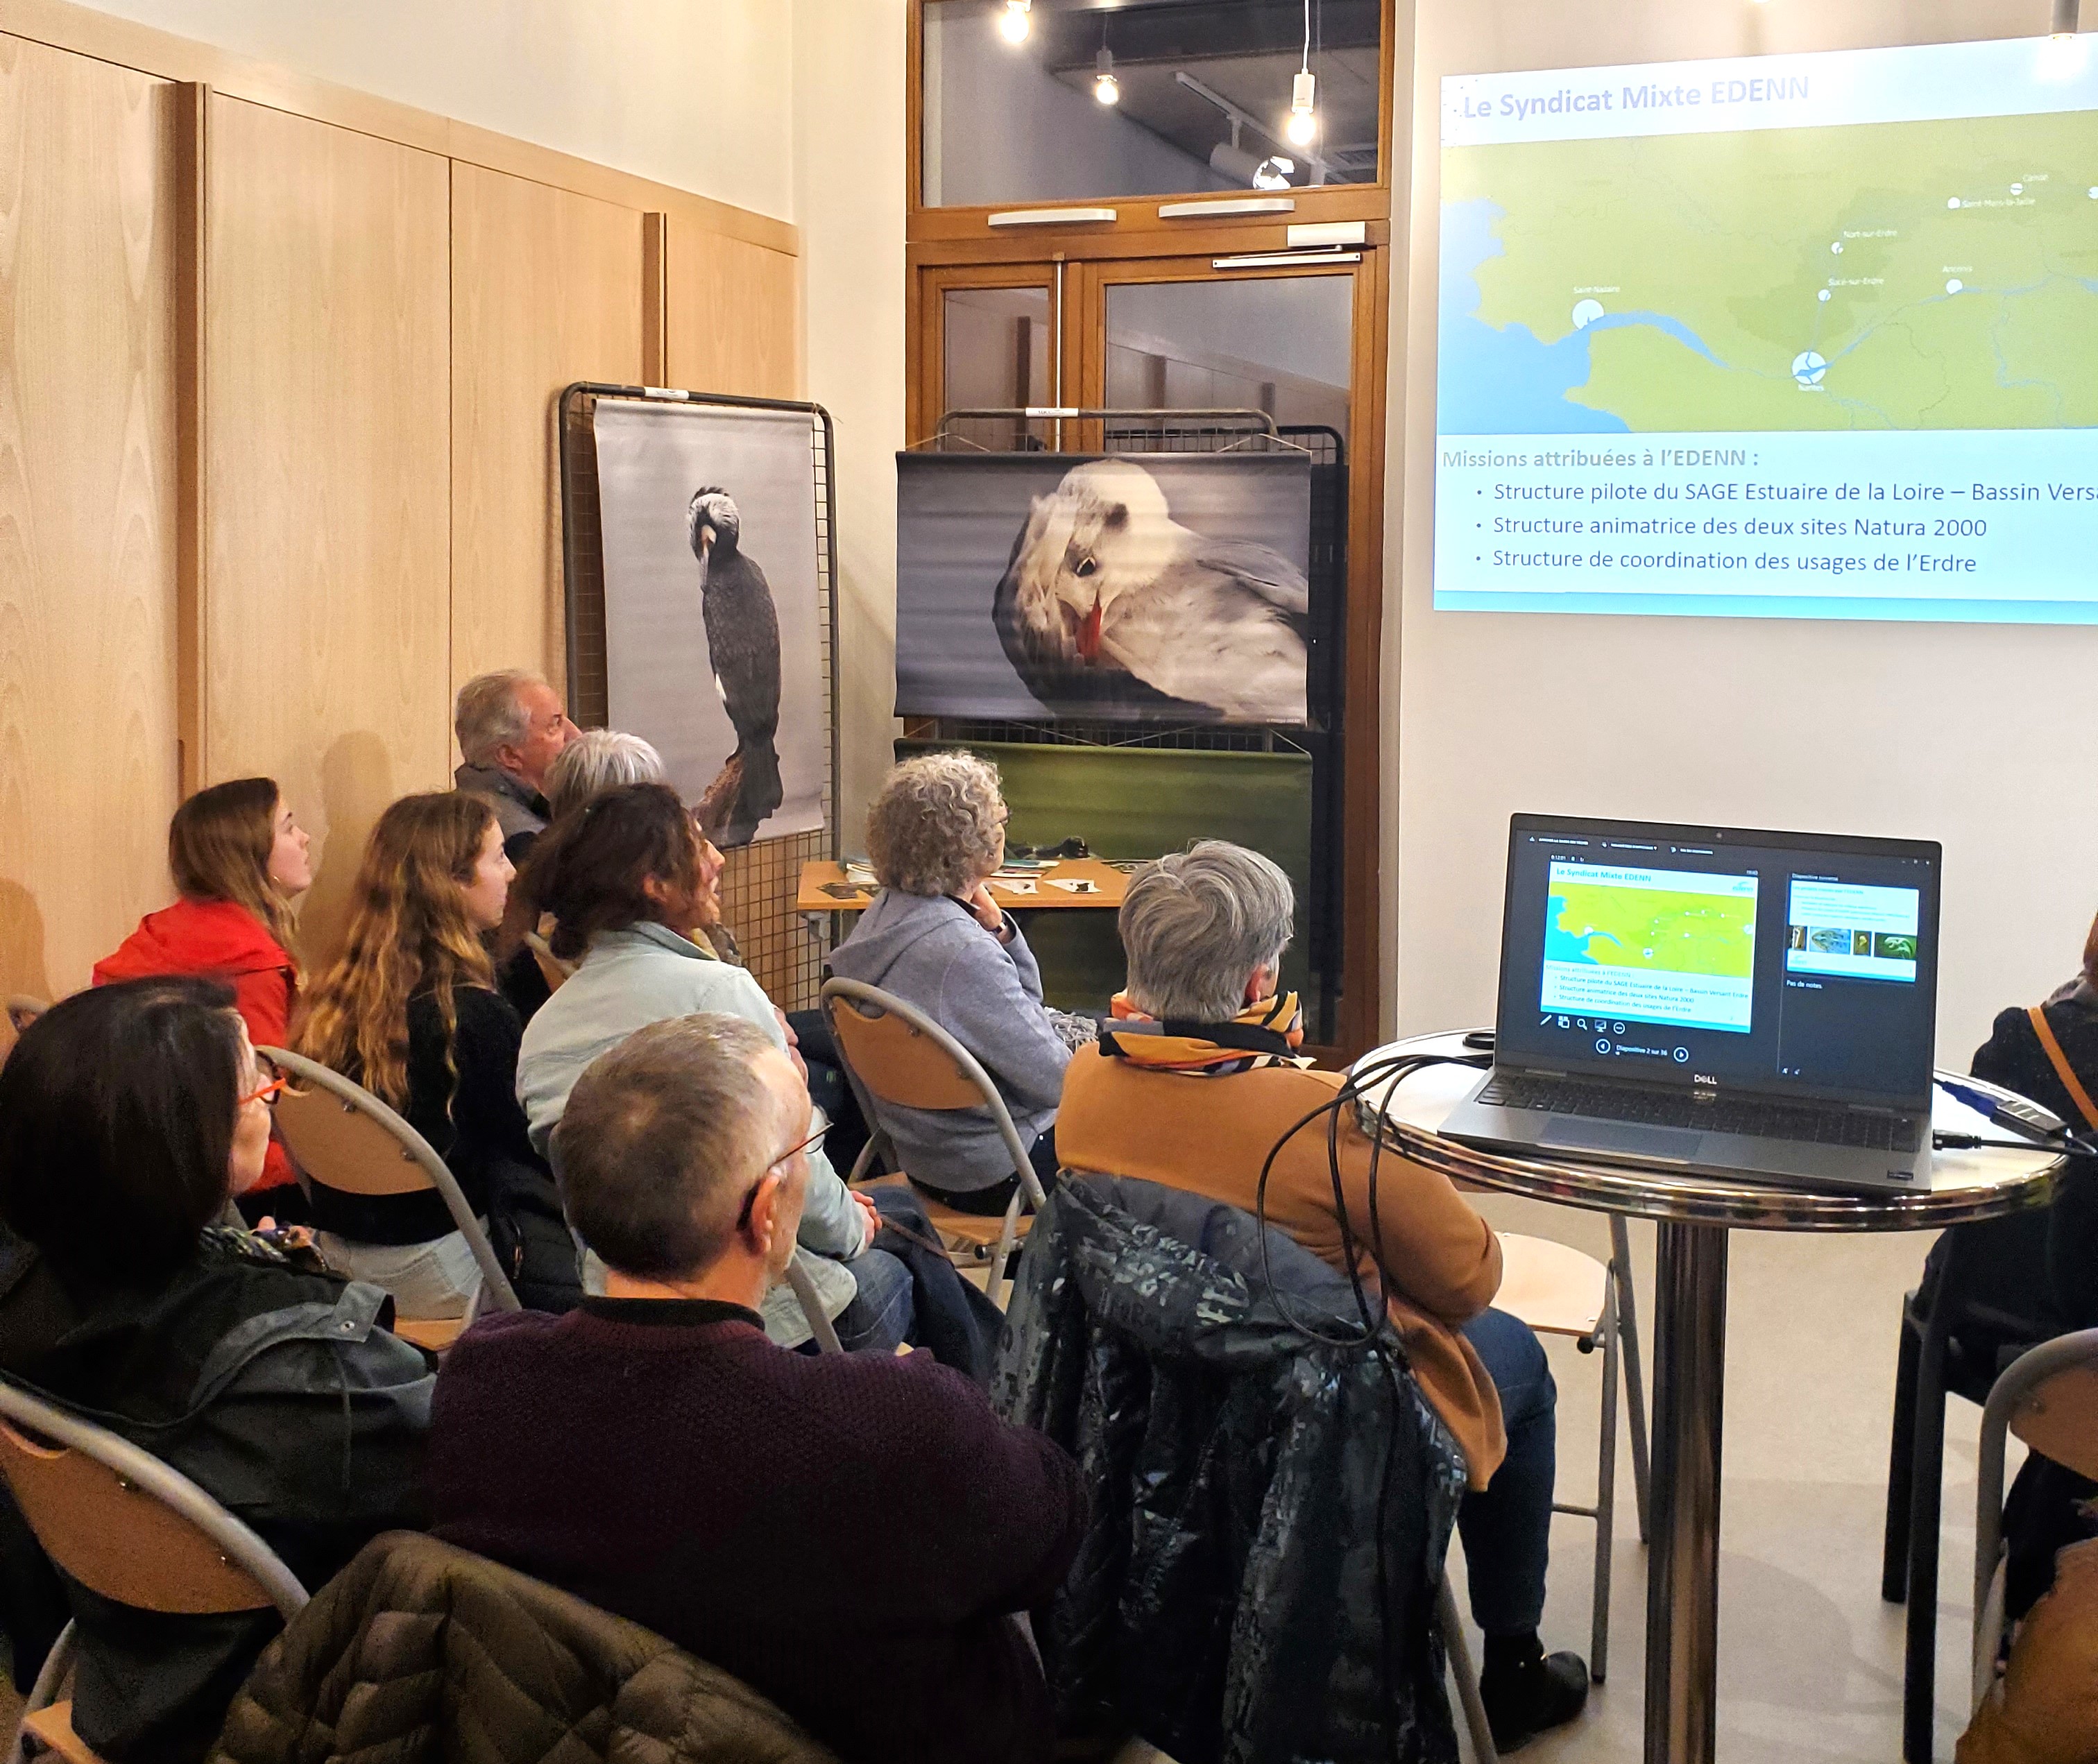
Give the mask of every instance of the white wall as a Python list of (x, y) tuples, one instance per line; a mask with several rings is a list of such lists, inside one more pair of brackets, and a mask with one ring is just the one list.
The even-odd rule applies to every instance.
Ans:
[(808, 395), (832, 411), (836, 429), (840, 573), (843, 837), (848, 849), (863, 850), (865, 809), (893, 758), (896, 530), (895, 453), (905, 445), (906, 0), (795, 0), (796, 217), (802, 230), (806, 283)]
[(1434, 612), (1430, 607), (1439, 79), (1443, 73), (2035, 34), (2047, 28), (2043, 0), (1835, 0), (1680, 4), (1675, 0), (1420, 0), (1411, 119), (1413, 162), (1408, 265), (1395, 279), (1387, 545), (1387, 677), (1398, 686), (1385, 766), (1388, 953), (1397, 975), (1399, 1026), (1406, 1031), (1491, 1020), (1508, 814), (1526, 810), (1939, 838), (1946, 847), (1938, 1052), (1962, 1068), (1999, 1007), (2035, 1001), (2074, 968), (2098, 895), (2098, 847), (2084, 682), (2098, 656), (2098, 630), (2061, 628)]
[[(523, 138), (783, 219), (792, 219), (792, 24), (797, 0), (94, 0), (98, 8), (320, 78)], [(867, 14), (882, 10), (882, 0), (865, 0)]]

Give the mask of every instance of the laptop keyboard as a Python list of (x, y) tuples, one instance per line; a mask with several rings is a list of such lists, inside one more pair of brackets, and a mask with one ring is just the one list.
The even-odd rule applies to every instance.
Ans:
[(1918, 1148), (1917, 1122), (1890, 1115), (1807, 1105), (1718, 1099), (1701, 1099), (1688, 1093), (1645, 1090), (1581, 1081), (1497, 1073), (1475, 1099), (1481, 1104), (1538, 1112), (1872, 1150), (1908, 1152)]

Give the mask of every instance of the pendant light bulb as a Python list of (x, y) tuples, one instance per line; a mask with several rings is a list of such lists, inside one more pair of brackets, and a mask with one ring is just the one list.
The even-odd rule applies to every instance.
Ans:
[(1315, 76), (1306, 70), (1294, 76), (1291, 112), (1284, 132), (1290, 143), (1299, 147), (1308, 147), (1315, 138), (1317, 126), (1315, 113)]
[(1113, 59), (1110, 50), (1104, 46), (1098, 51), (1094, 93), (1096, 101), (1104, 106), (1113, 106), (1118, 103), (1120, 94), (1118, 81), (1113, 70)]
[(999, 30), (1007, 42), (1016, 46), (1025, 42), (1029, 33), (1029, 14), (1031, 0), (1007, 0), (1004, 13), (999, 21)]

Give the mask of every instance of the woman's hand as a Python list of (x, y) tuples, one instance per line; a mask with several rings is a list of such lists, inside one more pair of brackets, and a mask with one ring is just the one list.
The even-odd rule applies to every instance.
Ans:
[(1003, 939), (1006, 929), (1003, 915), (989, 892), (987, 880), (979, 881), (962, 902), (985, 930)]

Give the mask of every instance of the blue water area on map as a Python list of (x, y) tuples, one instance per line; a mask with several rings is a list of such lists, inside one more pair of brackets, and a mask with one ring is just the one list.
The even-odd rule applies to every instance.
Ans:
[(1629, 432), (1629, 425), (1615, 415), (1576, 402), (1567, 395), (1587, 384), (1591, 375), (1590, 336), (1595, 331), (1637, 325), (1657, 328), (1719, 366), (1727, 365), (1689, 327), (1669, 315), (1644, 311), (1609, 313), (1547, 344), (1519, 323), (1497, 330), (1476, 316), (1483, 298), (1475, 274), (1481, 265), (1506, 250), (1492, 230), (1506, 212), (1488, 199), (1443, 204), (1440, 257), (1437, 428), (1442, 434), (1522, 434)]
[(1608, 932), (1592, 931), (1578, 934), (1569, 933), (1563, 926), (1565, 903), (1563, 897), (1550, 896), (1547, 901), (1547, 914), (1543, 954), (1545, 961), (1600, 965), (1589, 952), (1589, 946), (1599, 939), (1623, 947), (1621, 941)]

